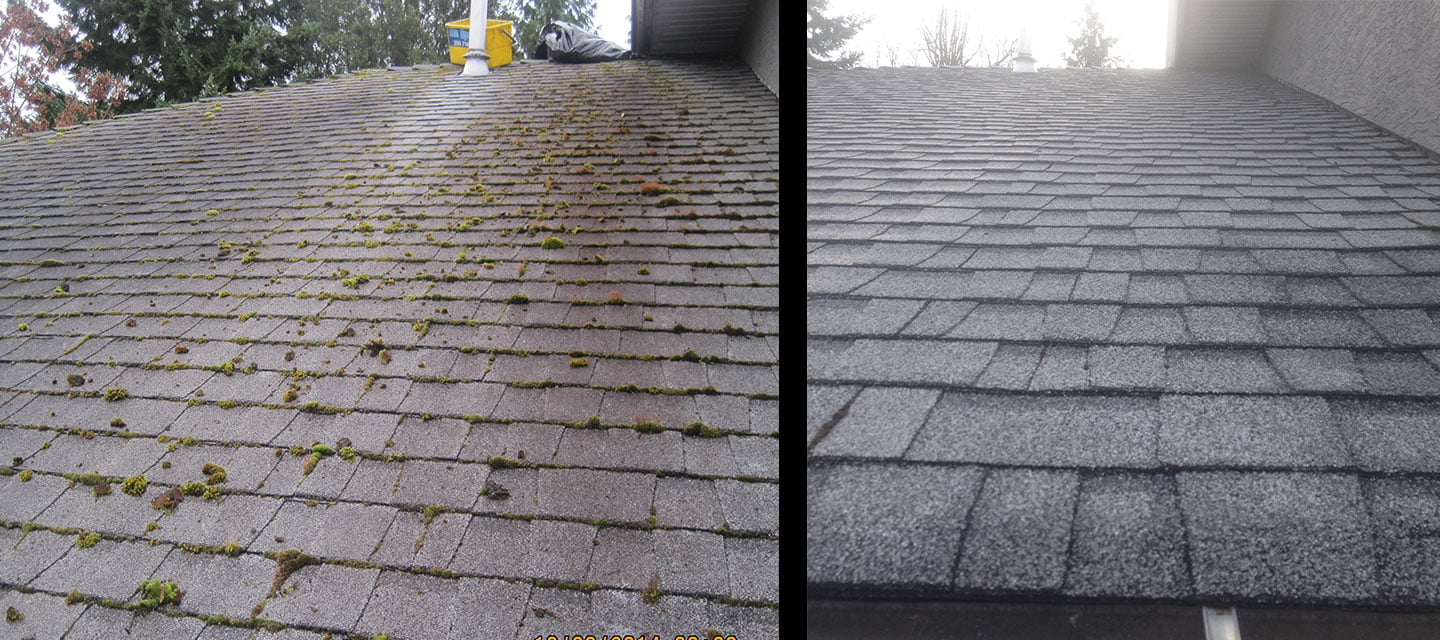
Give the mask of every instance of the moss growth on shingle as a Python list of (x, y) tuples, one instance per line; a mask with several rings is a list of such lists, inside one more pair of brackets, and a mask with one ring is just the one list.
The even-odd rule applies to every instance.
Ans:
[(184, 493), (179, 489), (172, 487), (155, 497), (151, 502), (151, 507), (167, 512), (172, 512), (183, 501)]
[(659, 575), (655, 572), (645, 588), (641, 591), (642, 598), (645, 602), (653, 604), (657, 602), (660, 596), (659, 585)]
[(306, 566), (314, 564), (319, 564), (319, 560), (296, 549), (290, 549), (270, 554), (265, 554), (271, 557), (278, 563), (269, 589), (265, 598), (275, 597), (284, 583), (293, 573)]
[(127, 494), (137, 497), (143, 496), (146, 491), (148, 484), (148, 480), (144, 474), (127, 477), (121, 484), (121, 491)]
[(196, 496), (202, 496), (205, 492), (207, 488), (207, 484), (196, 481), (192, 481), (180, 485), (179, 489), (187, 495)]
[(183, 593), (175, 582), (156, 579), (147, 579), (142, 580), (137, 590), (141, 597), (136, 604), (137, 608), (149, 609), (165, 605), (175, 605), (180, 603), (183, 597)]
[(104, 391), (103, 396), (104, 400), (108, 402), (114, 402), (121, 401), (129, 397), (128, 389), (122, 388), (109, 388)]
[(706, 438), (717, 438), (725, 436), (726, 432), (719, 428), (697, 421), (689, 423), (684, 429), (683, 433), (690, 436)]
[(333, 415), (343, 413), (344, 409), (335, 406), (323, 404), (316, 401), (309, 401), (299, 406), (298, 410), (302, 412), (307, 413), (326, 415)]

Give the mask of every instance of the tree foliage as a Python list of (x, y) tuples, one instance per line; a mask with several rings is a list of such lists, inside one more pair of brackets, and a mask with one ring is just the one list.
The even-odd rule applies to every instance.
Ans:
[[(8, 0), (0, 17), (0, 97), (0, 138), (112, 116), (125, 91), (125, 82), (117, 75), (76, 65), (90, 44), (77, 39), (75, 26), (63, 15), (58, 25), (51, 26), (43, 19), (44, 5), (38, 0)], [(72, 94), (57, 86), (56, 76), (68, 71), (78, 92)]]
[[(291, 30), (308, 48), (295, 70), (296, 78), (316, 77), (360, 69), (442, 62), (448, 58), (449, 41), (444, 24), (469, 18), (469, 0), (305, 0)], [(488, 19), (514, 20), (513, 8), (499, 2), (488, 2)]]
[[(0, 22), (0, 62), (21, 61), (0, 83), (0, 108), (7, 132), (67, 123), (117, 111), (122, 112), (359, 69), (448, 61), (447, 22), (469, 18), (469, 0), (56, 0), (65, 13), (61, 27), (49, 27), (41, 18), (45, 0), (11, 0)], [(544, 25), (557, 19), (588, 27), (592, 24), (596, 0), (491, 0), (488, 18), (516, 21), (516, 39), (531, 51)], [(86, 97), (68, 100), (55, 91), (50, 76), (68, 69)]]
[(81, 61), (85, 66), (128, 77), (131, 90), (123, 108), (131, 110), (172, 102), (189, 101), (205, 96), (275, 84), (289, 78), (305, 51), (301, 38), (281, 30), (299, 9), (299, 0), (58, 0), (90, 45), (82, 54)]
[(1080, 31), (1075, 35), (1068, 38), (1072, 51), (1065, 56), (1067, 67), (1115, 67), (1119, 59), (1110, 54), (1111, 47), (1118, 41), (1118, 37), (1109, 37), (1105, 35), (1104, 26), (1089, 0), (1084, 4), (1084, 15), (1080, 22)]
[(856, 15), (831, 17), (824, 15), (828, 4), (827, 0), (807, 0), (807, 67), (813, 68), (850, 69), (862, 58), (859, 52), (839, 52), (846, 42), (855, 36), (864, 25), (868, 22), (870, 18)]

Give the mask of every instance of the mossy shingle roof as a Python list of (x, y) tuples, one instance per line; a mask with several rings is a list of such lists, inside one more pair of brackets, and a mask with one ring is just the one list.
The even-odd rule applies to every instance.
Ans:
[[(9, 632), (96, 637), (138, 632), (124, 609), (142, 579), (174, 580), (185, 595), (173, 615), (136, 618), (146, 637), (231, 637), (234, 625), (286, 626), (305, 639), (342, 633), (410, 638), (527, 638), (545, 634), (698, 634), (709, 628), (745, 638), (776, 637), (778, 596), (777, 109), (773, 96), (739, 63), (627, 61), (583, 66), (517, 63), (475, 80), (448, 66), (367, 71), (295, 86), (232, 95), (0, 143), (0, 507), (0, 601), (26, 614)], [(151, 502), (182, 485), (183, 502), (166, 512)], [(118, 480), (144, 474), (144, 495), (125, 494)], [(281, 572), (292, 548), (317, 562)], [(93, 547), (74, 544), (83, 531), (101, 534)]]

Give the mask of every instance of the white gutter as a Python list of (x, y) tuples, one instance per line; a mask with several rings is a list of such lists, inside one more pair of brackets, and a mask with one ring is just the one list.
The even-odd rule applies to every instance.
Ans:
[(1202, 609), (1206, 640), (1241, 640), (1239, 627), (1235, 609), (1231, 607), (1225, 607), (1221, 608), (1206, 606)]
[(488, 56), (485, 46), (486, 33), (488, 29), (486, 0), (471, 0), (470, 11), (470, 43), (469, 50), (465, 55), (466, 63), (461, 75), (470, 76), (482, 76), (488, 74)]

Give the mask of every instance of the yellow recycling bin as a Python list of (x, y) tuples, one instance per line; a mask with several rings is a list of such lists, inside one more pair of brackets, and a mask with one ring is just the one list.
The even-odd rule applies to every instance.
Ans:
[[(512, 60), (513, 38), (513, 25), (512, 21), (488, 20), (486, 34), (486, 51), (489, 56), (488, 65), (491, 69), (509, 64)], [(459, 65), (465, 64), (464, 55), (469, 51), (470, 21), (466, 19), (446, 24), (450, 45), (450, 62)]]

